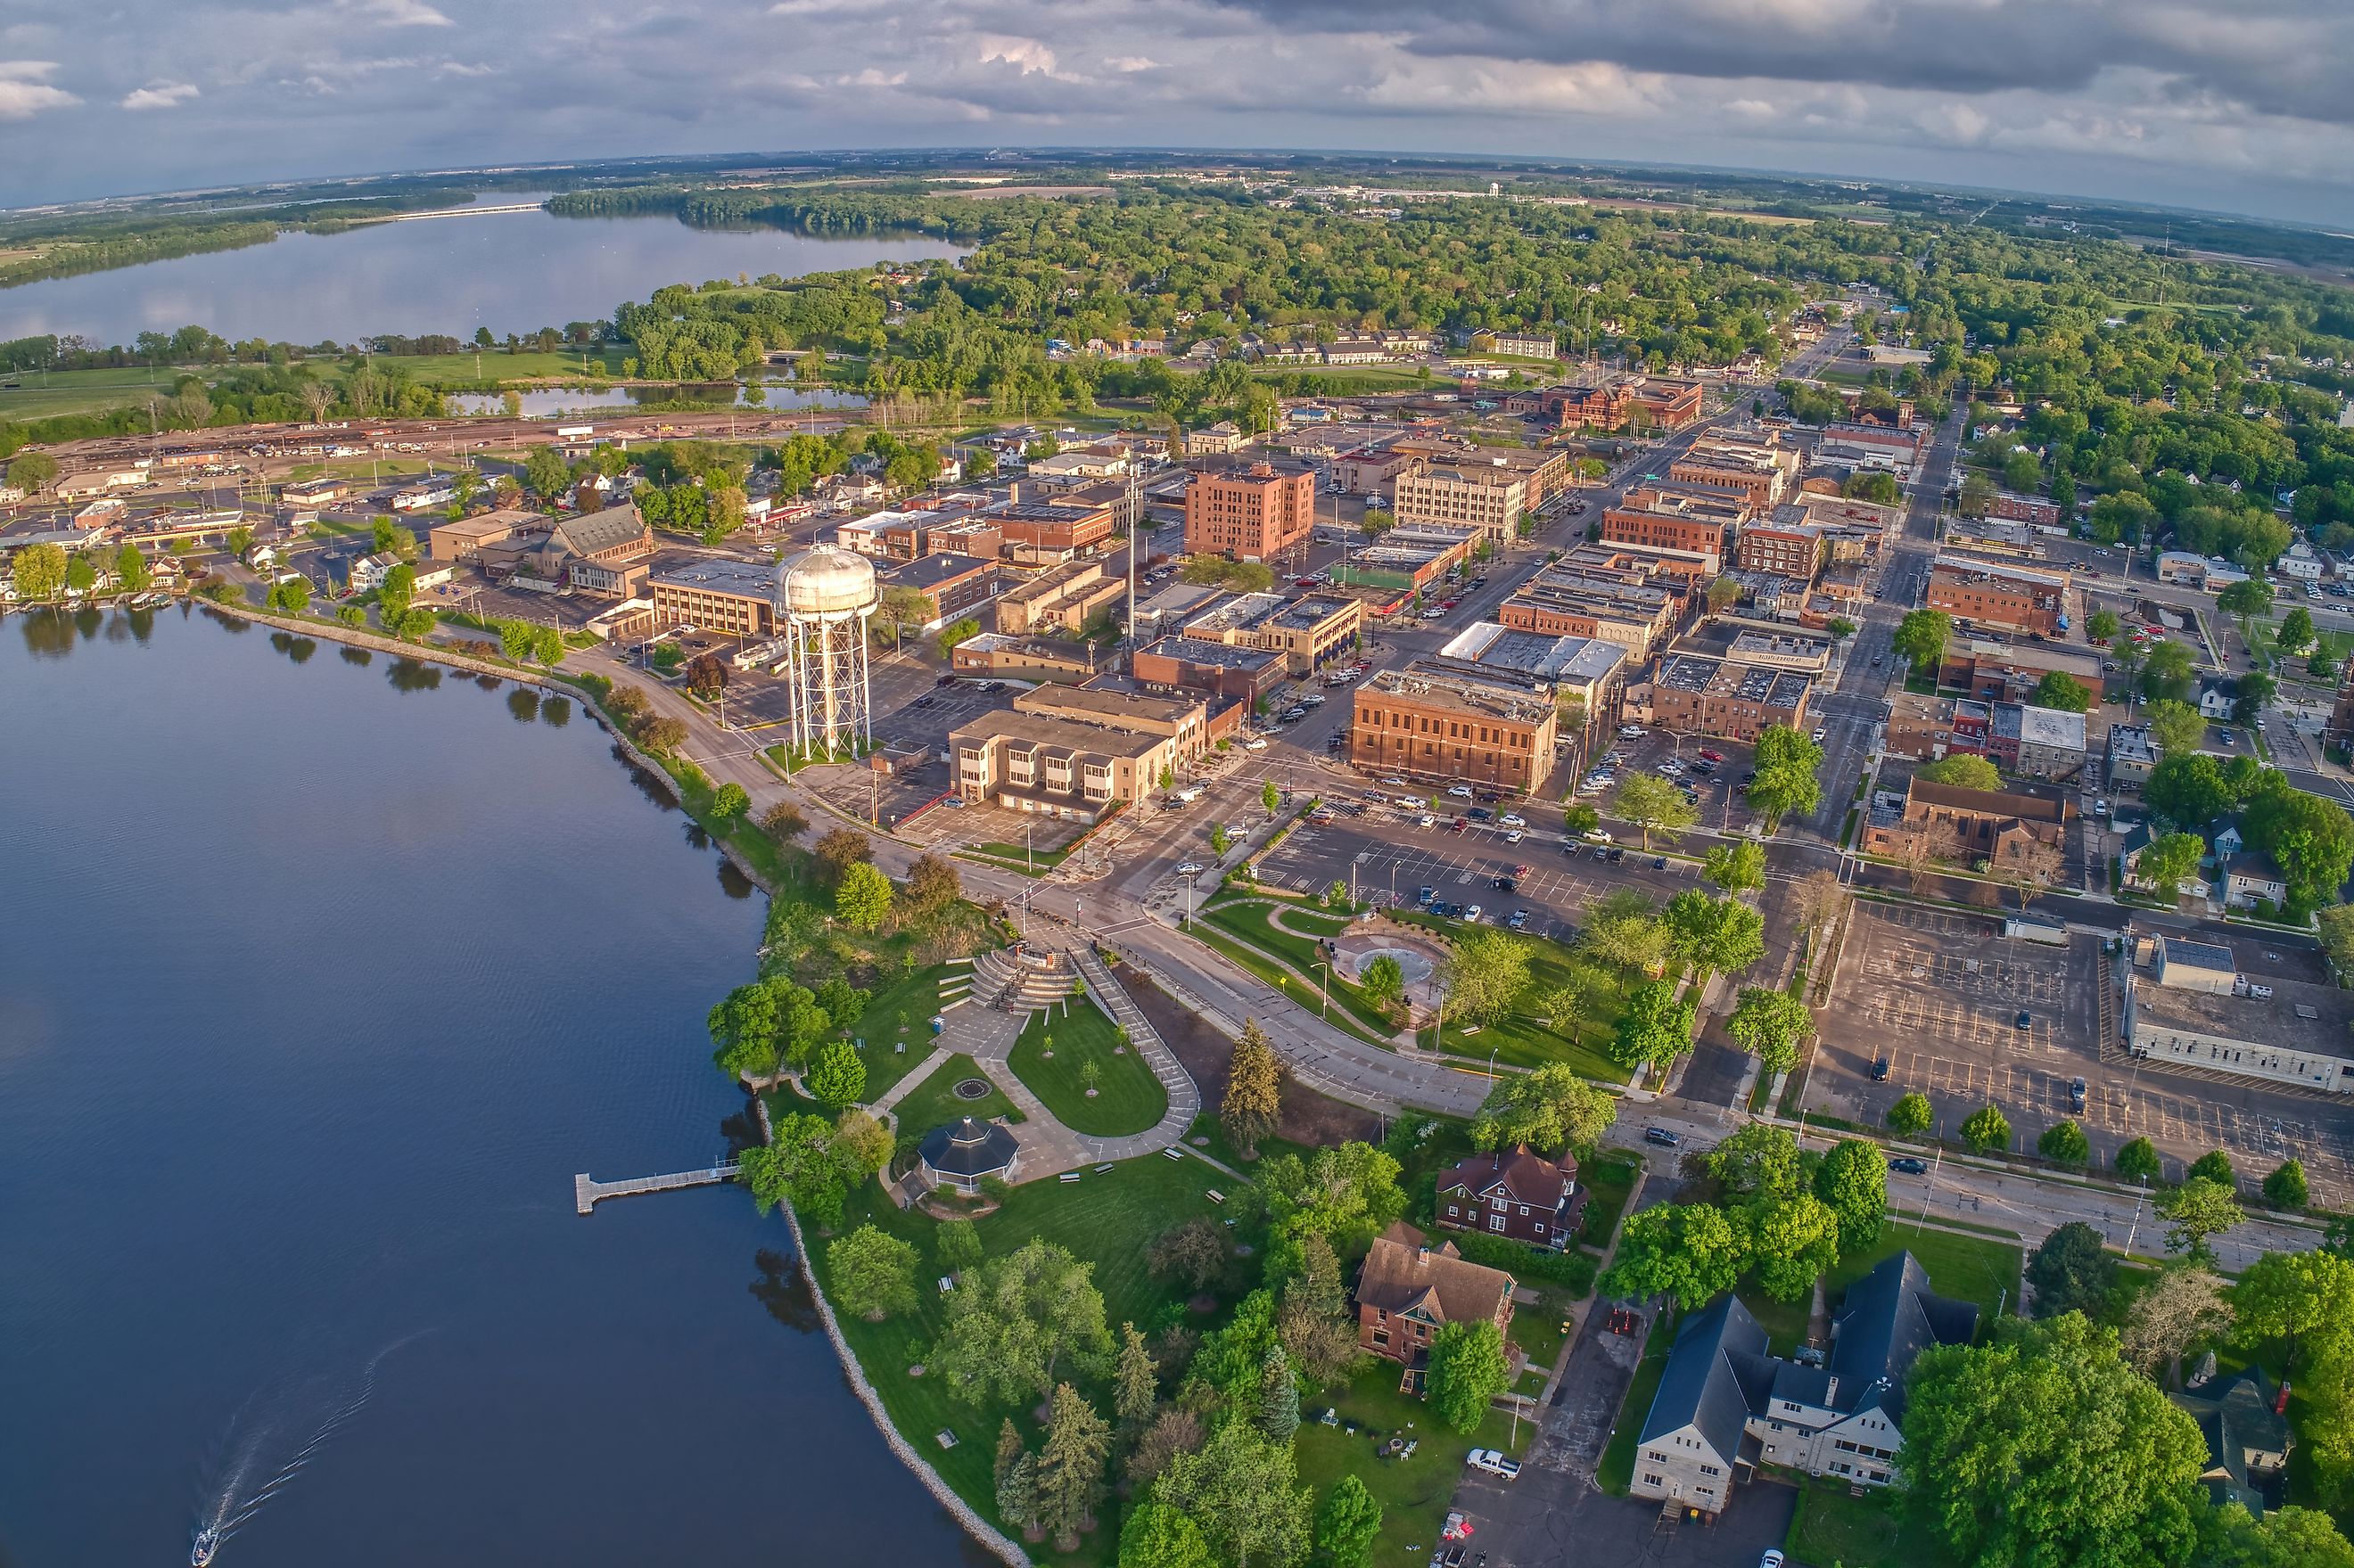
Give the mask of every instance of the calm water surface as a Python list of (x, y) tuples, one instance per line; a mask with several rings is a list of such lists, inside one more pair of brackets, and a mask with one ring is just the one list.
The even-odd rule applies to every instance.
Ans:
[[(917, 235), (812, 238), (775, 229), (721, 230), (689, 228), (666, 216), (562, 219), (536, 210), (365, 225), (335, 235), (285, 234), (268, 244), (33, 283), (0, 291), (0, 339), (75, 333), (100, 344), (130, 344), (140, 331), (170, 332), (196, 323), (234, 341), (253, 336), (307, 344), (324, 340), (347, 343), (377, 334), (471, 335), (481, 326), (499, 336), (607, 317), (624, 301), (641, 301), (667, 284), (863, 268), (878, 261), (960, 257), (968, 248)], [(544, 200), (539, 193), (492, 193), (475, 206)]]
[(762, 906), (673, 810), (641, 789), (580, 710), (429, 667), (178, 610), (0, 619), (0, 1563), (17, 1568), (185, 1564), (196, 1520), (260, 1496), (218, 1557), (225, 1568), (504, 1568), (702, 1562), (951, 1564), (973, 1550), (886, 1450), (849, 1391), (790, 1269), (789, 1233), (731, 1187), (636, 1198), (574, 1214), (572, 1173), (613, 1177), (700, 1166), (726, 1149), (743, 1104), (710, 1066), (702, 1012), (749, 968)]

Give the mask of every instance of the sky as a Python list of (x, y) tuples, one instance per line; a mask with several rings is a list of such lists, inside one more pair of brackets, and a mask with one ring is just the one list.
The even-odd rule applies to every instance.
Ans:
[(1347, 149), (1709, 164), (2126, 199), (2354, 228), (2354, 102), (2339, 79), (2354, 54), (2354, 6), (2344, 0), (0, 0), (0, 207), (314, 175), (635, 155), (822, 148), (1023, 145)]

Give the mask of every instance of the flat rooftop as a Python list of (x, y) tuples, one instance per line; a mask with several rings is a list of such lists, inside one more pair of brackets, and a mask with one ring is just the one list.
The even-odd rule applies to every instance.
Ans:
[[(2284, 979), (2263, 980), (2274, 993), (2269, 999), (2190, 990), (2154, 982), (2147, 971), (2135, 971), (2133, 995), (2137, 1026), (2217, 1036), (2262, 1047), (2354, 1059), (2354, 1034), (2349, 1033), (2344, 993), (2332, 987)], [(2179, 946), (2169, 938), (2169, 950)]]
[(1201, 708), (1197, 700), (1057, 686), (1020, 693), (1013, 700), (1017, 710), (1030, 714), (1051, 715), (1108, 722), (1129, 721), (1173, 726)]
[(652, 575), (652, 582), (700, 591), (772, 600), (775, 596), (776, 567), (728, 558), (710, 558), (668, 567)]
[(1230, 644), (1191, 637), (1164, 637), (1138, 651), (1141, 654), (1160, 655), (1196, 665), (1222, 669), (1256, 671), (1285, 657), (1280, 652), (1271, 650)]
[(1500, 678), (1475, 664), (1462, 664), (1451, 660), (1417, 660), (1402, 670), (1380, 671), (1360, 684), (1359, 691), (1396, 696), (1435, 706), (1464, 705), (1490, 715), (1533, 725), (1542, 723), (1554, 709), (1551, 696), (1536, 692), (1527, 681)]
[[(1123, 729), (1046, 714), (998, 710), (954, 728), (948, 736), (951, 747), (1001, 738), (1042, 747), (1076, 758), (1092, 755), (1110, 758), (1137, 758), (1149, 754), (1168, 737), (1160, 735)], [(1081, 688), (1059, 687), (1068, 693)]]
[(980, 557), (955, 554), (937, 553), (917, 557), (885, 570), (878, 575), (889, 585), (928, 589), (982, 571), (993, 569), (995, 563)]
[(1486, 668), (1512, 671), (1540, 680), (1572, 685), (1590, 685), (1603, 679), (1626, 661), (1626, 647), (1594, 638), (1541, 633), (1510, 629), (1491, 621), (1479, 621), (1462, 630), (1443, 648), (1439, 657), (1473, 662)]
[(1664, 658), (1655, 679), (1658, 684), (1691, 694), (1717, 695), (1783, 709), (1797, 709), (1813, 684), (1807, 675), (1797, 672), (1747, 664), (1691, 653), (1676, 653)]

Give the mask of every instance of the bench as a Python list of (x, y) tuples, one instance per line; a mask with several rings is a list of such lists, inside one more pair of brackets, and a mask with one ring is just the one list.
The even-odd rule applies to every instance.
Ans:
[(1078, 1171), (1066, 1171), (1059, 1174), (1058, 1181), (1065, 1183), (1077, 1182), (1082, 1177)]
[(1222, 1204), (1226, 1201), (1225, 1193), (1212, 1188), (1204, 1193), (1213, 1202)]
[(1111, 1163), (1104, 1163), (1094, 1166), (1094, 1172), (1098, 1175), (1108, 1174), (1114, 1168)]

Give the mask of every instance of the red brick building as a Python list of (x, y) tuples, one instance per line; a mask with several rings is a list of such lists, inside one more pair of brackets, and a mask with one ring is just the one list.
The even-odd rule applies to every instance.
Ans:
[(1737, 565), (1744, 571), (1769, 572), (1811, 583), (1820, 566), (1823, 548), (1819, 531), (1804, 525), (1752, 524), (1744, 528), (1738, 538)]
[[(1711, 518), (1635, 506), (1605, 509), (1601, 542), (1694, 552), (1713, 556), (1721, 563), (1727, 550), (1729, 530), (1726, 523)], [(1637, 502), (1639, 493), (1628, 496), (1630, 503)]]
[(1987, 627), (2048, 637), (2062, 630), (2071, 579), (2065, 571), (2032, 570), (1970, 559), (1941, 556), (1933, 565), (1926, 599), (1927, 607), (1943, 611), (1958, 620)]
[(1189, 554), (1224, 555), (1238, 560), (1267, 560), (1308, 538), (1313, 527), (1314, 476), (1306, 469), (1288, 472), (1264, 461), (1233, 472), (1204, 472), (1194, 476), (1184, 495), (1184, 547)]
[(1510, 1150), (1474, 1155), (1437, 1178), (1436, 1218), (1440, 1227), (1500, 1235), (1538, 1248), (1561, 1252), (1576, 1231), (1587, 1202), (1586, 1193), (1576, 1184), (1577, 1161), (1565, 1151), (1557, 1160), (1545, 1159), (1521, 1144)]
[(1420, 1393), (1430, 1343), (1437, 1330), (1449, 1322), (1491, 1321), (1507, 1333), (1513, 1310), (1511, 1294), (1517, 1282), (1509, 1273), (1468, 1261), (1450, 1242), (1434, 1249), (1421, 1233), (1400, 1222), (1374, 1240), (1361, 1270), (1357, 1288), (1361, 1348), (1405, 1368), (1401, 1386)]

